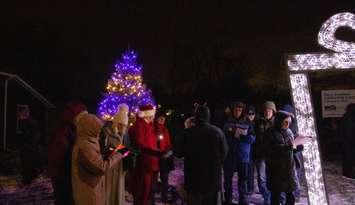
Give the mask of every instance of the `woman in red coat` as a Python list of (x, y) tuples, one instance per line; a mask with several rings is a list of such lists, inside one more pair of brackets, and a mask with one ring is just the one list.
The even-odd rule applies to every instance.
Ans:
[(137, 147), (141, 151), (141, 155), (137, 157), (136, 165), (133, 171), (131, 177), (132, 183), (132, 189), (134, 201), (134, 205), (147, 205), (152, 202), (152, 189), (154, 177), (159, 170), (159, 157), (161, 153), (157, 146), (157, 137), (154, 131), (154, 126), (153, 122), (155, 113), (155, 108), (151, 105), (146, 105), (140, 107), (135, 124), (130, 128), (129, 133), (131, 139), (132, 145)]
[(155, 120), (155, 131), (157, 135), (158, 139), (158, 147), (162, 152), (167, 153), (160, 157), (159, 161), (160, 169), (161, 190), (162, 198), (162, 202), (164, 203), (168, 203), (167, 195), (168, 193), (168, 185), (169, 172), (174, 169), (174, 162), (173, 162), (171, 138), (169, 132), (169, 131), (165, 124), (166, 118), (166, 114), (161, 111), (157, 113)]

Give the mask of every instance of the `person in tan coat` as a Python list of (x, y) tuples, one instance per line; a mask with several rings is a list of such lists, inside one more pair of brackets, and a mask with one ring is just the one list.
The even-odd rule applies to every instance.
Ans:
[(72, 158), (72, 177), (73, 197), (76, 205), (104, 205), (105, 201), (105, 196), (104, 177), (105, 173), (119, 163), (128, 153), (121, 154), (117, 153), (112, 154), (104, 160), (100, 152), (99, 139), (99, 134), (102, 127), (102, 122), (94, 115), (84, 111), (75, 118), (75, 122), (77, 134), (77, 138), (73, 149)]

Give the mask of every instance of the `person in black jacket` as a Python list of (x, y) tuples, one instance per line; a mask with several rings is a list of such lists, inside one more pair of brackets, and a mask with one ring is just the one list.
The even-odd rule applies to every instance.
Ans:
[(297, 147), (294, 140), (292, 135), (290, 134), (289, 127), (292, 121), (290, 113), (286, 112), (276, 112), (274, 126), (270, 128), (266, 131), (264, 140), (265, 142), (266, 169), (267, 177), (267, 184), (268, 188), (271, 192), (271, 205), (280, 205), (281, 199), (281, 194), (284, 192), (286, 195), (286, 205), (294, 205), (295, 201), (294, 192), (296, 188), (295, 171), (295, 162), (293, 153)]
[(265, 150), (264, 135), (267, 129), (273, 126), (274, 122), (274, 116), (276, 112), (276, 107), (274, 101), (266, 101), (263, 106), (263, 116), (256, 121), (255, 129), (256, 135), (256, 139), (253, 148), (253, 157), (257, 172), (257, 179), (259, 192), (263, 195), (264, 203), (266, 205), (270, 204), (270, 192), (267, 187), (266, 175), (265, 154)]
[[(293, 178), (295, 181), (296, 185), (294, 193), (295, 199), (296, 202), (300, 200), (301, 195), (301, 191), (300, 180), (303, 175), (303, 159), (302, 157), (303, 145), (300, 145), (293, 153), (295, 162), (295, 166), (296, 170), (294, 173), (294, 177)], [(295, 111), (294, 107), (289, 104), (286, 104), (281, 107), (280, 112), (284, 112), (292, 117), (292, 121), (289, 127), (288, 131), (293, 140), (300, 136), (299, 135), (297, 123), (295, 116)], [(282, 196), (283, 200), (282, 199), (283, 203), (285, 200), (284, 193)]]
[(355, 103), (352, 103), (347, 106), (346, 111), (346, 112), (342, 118), (338, 129), (340, 137), (341, 137), (342, 144), (343, 158), (342, 164), (343, 168), (343, 176), (347, 178), (354, 179), (355, 179), (355, 153), (354, 149), (355, 145), (355, 135), (354, 137), (355, 129)]
[[(252, 194), (254, 193), (254, 162), (252, 156), (249, 156), (251, 157), (250, 162), (251, 166), (250, 167), (248, 180), (247, 185), (247, 194), (251, 195)], [(254, 132), (255, 130), (255, 124), (257, 120), (256, 111), (254, 106), (249, 106), (248, 105), (246, 114), (247, 116), (247, 121), (252, 125)], [(252, 146), (250, 151), (251, 155), (252, 155), (254, 151), (253, 152), (254, 146), (253, 146)], [(256, 143), (252, 144), (254, 145)]]
[(38, 121), (34, 119), (30, 116), (30, 109), (28, 105), (18, 105), (17, 116), (17, 120), (18, 118), (17, 124), (16, 137), (18, 142), (22, 142), (18, 146), (20, 150), (20, 154), (22, 171), (22, 179), (24, 184), (28, 184), (39, 175), (42, 170), (45, 161), (42, 150), (40, 125)]
[(177, 147), (175, 154), (179, 157), (184, 157), (185, 190), (187, 191), (188, 205), (217, 205), (221, 204), (221, 169), (223, 161), (226, 156), (228, 148), (224, 134), (221, 129), (209, 123), (210, 117), (210, 113), (209, 108), (205, 105), (197, 107), (195, 115), (195, 125), (189, 128), (185, 129), (180, 143)]

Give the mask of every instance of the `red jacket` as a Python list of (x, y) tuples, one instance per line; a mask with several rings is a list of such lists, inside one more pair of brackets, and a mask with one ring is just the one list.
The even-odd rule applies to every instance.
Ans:
[(138, 147), (138, 149), (142, 150), (142, 154), (137, 158), (136, 169), (142, 172), (155, 172), (159, 170), (159, 165), (158, 156), (150, 153), (150, 151), (155, 152), (159, 152), (157, 145), (157, 139), (156, 135), (154, 131), (154, 127), (153, 123), (147, 123), (144, 119), (137, 117), (135, 124), (130, 128), (129, 133), (131, 140), (132, 144)]
[(155, 122), (155, 131), (157, 135), (157, 136), (162, 135), (163, 135), (163, 138), (161, 139), (157, 139), (159, 140), (158, 145), (160, 145), (159, 149), (164, 152), (169, 151), (171, 148), (171, 140), (169, 132), (166, 126)]

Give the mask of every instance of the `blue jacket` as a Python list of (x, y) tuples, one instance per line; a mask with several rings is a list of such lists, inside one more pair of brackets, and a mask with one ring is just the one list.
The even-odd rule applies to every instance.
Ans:
[[(232, 119), (224, 124), (224, 132), (226, 133), (226, 137), (229, 148), (229, 153), (228, 151), (227, 157), (224, 164), (224, 169), (231, 169), (235, 170), (238, 163), (250, 163), (251, 159), (251, 145), (255, 140), (255, 135), (254, 130), (252, 125), (246, 121), (242, 120)], [(235, 134), (239, 132), (237, 131), (241, 131), (241, 134)]]

